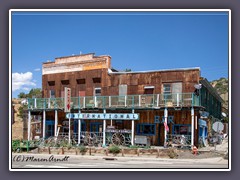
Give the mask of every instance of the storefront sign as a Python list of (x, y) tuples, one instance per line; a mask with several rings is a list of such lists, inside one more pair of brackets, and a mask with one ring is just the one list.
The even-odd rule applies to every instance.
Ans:
[(129, 133), (129, 135), (132, 131), (131, 130), (123, 129), (106, 129), (106, 132), (117, 133)]
[(71, 89), (66, 87), (65, 86), (64, 95), (64, 112), (70, 112), (70, 108), (71, 104), (70, 106), (71, 100)]
[(101, 120), (99, 119), (106, 120), (139, 120), (139, 114), (135, 113), (117, 113), (79, 113), (68, 113), (66, 116), (66, 118), (79, 119), (88, 119)]

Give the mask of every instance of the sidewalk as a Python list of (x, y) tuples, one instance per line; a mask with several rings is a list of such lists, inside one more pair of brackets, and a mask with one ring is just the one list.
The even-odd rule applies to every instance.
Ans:
[(62, 155), (44, 154), (38, 154), (20, 153), (14, 153), (13, 152), (12, 157), (19, 155), (26, 156), (33, 156), (48, 157), (52, 156), (61, 158), (62, 157), (69, 156), (70, 158), (79, 159), (86, 159), (97, 160), (116, 161), (116, 160), (123, 161), (150, 161), (169, 162), (196, 162), (194, 163), (205, 162), (221, 163), (225, 164), (228, 163), (228, 160), (225, 160), (221, 157), (206, 158), (200, 159), (175, 159), (167, 158), (147, 157), (129, 156), (123, 156), (125, 157), (119, 156), (113, 156), (95, 155)]

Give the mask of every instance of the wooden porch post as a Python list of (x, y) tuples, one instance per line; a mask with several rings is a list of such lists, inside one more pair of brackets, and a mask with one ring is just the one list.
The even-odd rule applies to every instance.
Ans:
[[(166, 147), (167, 143), (167, 130), (165, 126), (164, 127), (164, 147)], [(164, 122), (166, 125), (167, 127), (167, 125), (168, 111), (166, 107), (164, 110)]]
[(46, 133), (46, 110), (43, 110), (43, 139), (45, 139)]
[[(80, 145), (81, 129), (81, 119), (79, 119), (78, 122), (78, 145)], [(79, 111), (79, 115), (81, 113), (80, 109)]]
[[(132, 128), (131, 141), (131, 145), (134, 145), (134, 120), (132, 120)], [(134, 109), (132, 109), (132, 113), (134, 113)]]
[(191, 111), (191, 145), (193, 149), (194, 143), (194, 109), (192, 106)]
[[(106, 145), (106, 121), (104, 118), (103, 123), (103, 147), (107, 146)], [(106, 109), (104, 109), (103, 113), (105, 114), (106, 113)]]
[(56, 109), (55, 112), (55, 136), (57, 136), (57, 132), (58, 120), (58, 113)]
[(70, 119), (71, 114), (69, 117), (69, 130), (68, 141), (70, 145), (71, 143), (71, 117)]

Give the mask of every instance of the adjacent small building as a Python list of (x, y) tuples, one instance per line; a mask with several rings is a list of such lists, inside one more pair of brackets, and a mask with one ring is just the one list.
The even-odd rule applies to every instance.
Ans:
[[(184, 136), (191, 145), (198, 145), (200, 139), (205, 140), (207, 134), (210, 130), (211, 122), (221, 118), (221, 113), (222, 99), (212, 87), (206, 78), (200, 77), (200, 68), (167, 69), (150, 71), (132, 71), (128, 72), (118, 71), (111, 68), (111, 57), (108, 55), (97, 56), (93, 53), (56, 58), (54, 62), (47, 62), (42, 64), (42, 82), (43, 98), (28, 99), (28, 127), (32, 124), (37, 124), (38, 136), (46, 138), (50, 136), (68, 136), (75, 139), (80, 143), (84, 143), (84, 138), (87, 134), (98, 139), (98, 144), (105, 146), (113, 143), (121, 145), (134, 145), (137, 138), (147, 137), (151, 145), (158, 146), (164, 146), (170, 140), (176, 137)], [(65, 113), (66, 109), (64, 102), (65, 88), (70, 88), (71, 97), (70, 104), (70, 112)], [(34, 139), (33, 132), (29, 131), (35, 127), (33, 127), (28, 129), (28, 139)]]

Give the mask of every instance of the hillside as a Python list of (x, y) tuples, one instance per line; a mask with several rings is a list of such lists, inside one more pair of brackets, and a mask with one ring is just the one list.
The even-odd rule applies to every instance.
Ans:
[(228, 79), (226, 78), (221, 78), (217, 80), (212, 80), (214, 81), (210, 82), (211, 84), (214, 88), (215, 89), (216, 89), (218, 93), (224, 101), (223, 106), (224, 108), (228, 109), (228, 94), (229, 90), (228, 85)]
[(14, 114), (15, 122), (12, 126), (12, 139), (22, 139), (23, 137), (23, 122), (22, 117), (21, 119), (18, 115), (19, 111), (19, 107), (21, 106), (21, 99), (13, 99), (12, 101), (14, 105), (14, 109), (16, 113)]

